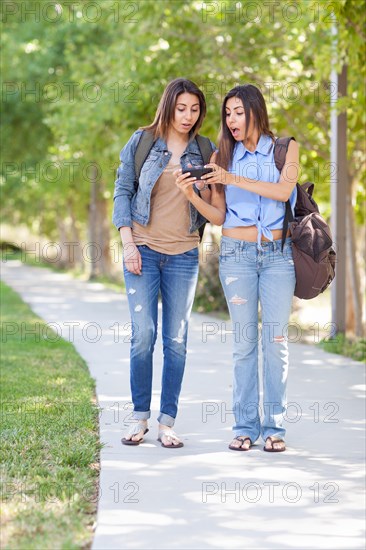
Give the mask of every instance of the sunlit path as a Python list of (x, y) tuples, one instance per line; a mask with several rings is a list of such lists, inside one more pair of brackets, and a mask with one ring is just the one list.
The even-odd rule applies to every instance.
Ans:
[(363, 549), (364, 537), (363, 491), (364, 483), (364, 366), (346, 358), (326, 353), (313, 346), (292, 344), (288, 395), (287, 442), (289, 451), (277, 455), (264, 453), (261, 441), (248, 453), (230, 452), (227, 448), (231, 435), (231, 334), (225, 334), (223, 321), (207, 316), (193, 314), (189, 336), (189, 352), (178, 420), (175, 427), (186, 445), (180, 450), (165, 450), (156, 442), (158, 401), (161, 375), (161, 346), (157, 345), (155, 364), (153, 412), (145, 444), (134, 448), (121, 446), (120, 439), (131, 412), (129, 386), (129, 317), (126, 297), (95, 283), (86, 283), (46, 269), (25, 266), (15, 261), (2, 264), (2, 278), (62, 337), (72, 340), (77, 350), (88, 363), (92, 376), (96, 379), (102, 443), (99, 509), (93, 549), (253, 549)]

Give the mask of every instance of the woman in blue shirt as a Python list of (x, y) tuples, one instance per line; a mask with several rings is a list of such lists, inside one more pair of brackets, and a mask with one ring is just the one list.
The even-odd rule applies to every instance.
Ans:
[[(259, 89), (252, 85), (235, 86), (225, 97), (222, 109), (222, 126), (216, 163), (207, 165), (213, 168), (214, 172), (203, 177), (207, 182), (225, 185), (226, 217), (223, 227), (220, 256), (220, 278), (228, 305), (233, 326), (234, 339), (233, 350), (234, 367), (233, 406), (235, 421), (233, 429), (235, 437), (229, 446), (231, 450), (247, 451), (261, 435), (265, 442), (264, 451), (280, 452), (285, 450), (283, 417), (286, 407), (286, 386), (288, 367), (288, 353), (287, 330), (295, 284), (295, 273), (289, 232), (282, 252), (281, 247), (282, 229), (285, 211), (285, 202), (289, 199), (293, 210), (296, 200), (296, 186), (299, 164), (298, 146), (294, 140), (290, 142), (284, 166), (280, 175), (274, 163), (274, 135), (270, 129), (265, 101)], [(262, 343), (263, 359), (263, 403), (262, 416), (259, 405), (258, 358), (258, 344), (260, 339)], [(262, 327), (260, 332), (258, 325), (258, 303), (260, 303)]]

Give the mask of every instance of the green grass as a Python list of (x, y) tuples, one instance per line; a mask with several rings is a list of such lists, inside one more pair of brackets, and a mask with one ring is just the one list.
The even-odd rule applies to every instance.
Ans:
[[(2, 508), (1, 549), (64, 549), (89, 548), (92, 540), (92, 528), (96, 515), (99, 463), (98, 410), (95, 404), (95, 386), (86, 365), (70, 343), (57, 338), (52, 343), (53, 335), (48, 327), (45, 338), (41, 335), (45, 325), (9, 287), (1, 283), (2, 351), (1, 386), (2, 422), (1, 449), (1, 484)], [(36, 328), (36, 335), (29, 333)]]
[(355, 360), (365, 362), (366, 360), (366, 340), (362, 338), (356, 339), (347, 338), (343, 333), (338, 333), (334, 338), (326, 339), (322, 340), (319, 344), (324, 350), (332, 353), (339, 354), (344, 356), (349, 357)]

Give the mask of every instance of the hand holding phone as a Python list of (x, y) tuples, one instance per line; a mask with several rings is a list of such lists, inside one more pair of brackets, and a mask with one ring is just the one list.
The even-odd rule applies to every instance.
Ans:
[(197, 180), (201, 180), (201, 177), (205, 174), (207, 174), (213, 172), (213, 168), (206, 168), (203, 166), (197, 166), (188, 168), (182, 170), (182, 174), (190, 173), (191, 176), (196, 178)]

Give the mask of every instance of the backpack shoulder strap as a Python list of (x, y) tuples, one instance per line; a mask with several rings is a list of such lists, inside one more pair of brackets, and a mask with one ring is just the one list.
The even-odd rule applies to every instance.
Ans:
[(135, 160), (134, 158), (135, 168), (136, 180), (138, 184), (138, 182), (142, 167), (147, 158), (148, 155), (153, 145), (154, 141), (154, 137), (152, 133), (148, 131), (143, 131), (139, 140), (135, 154)]
[[(276, 138), (274, 146), (274, 158), (275, 164), (277, 169), (281, 172), (286, 160), (286, 156), (290, 142), (296, 139), (293, 137), (286, 137), (282, 138)], [(281, 250), (283, 251), (284, 246), (289, 223), (294, 220), (289, 200), (287, 200), (285, 204), (285, 213), (282, 234)]]
[(294, 137), (286, 137), (282, 138), (276, 138), (274, 149), (274, 159), (277, 169), (281, 172), (283, 167), (285, 163), (286, 155), (288, 150), (289, 144), (292, 140), (296, 141)]
[[(196, 135), (196, 140), (199, 147), (203, 162), (204, 165), (208, 163), (209, 163), (211, 157), (213, 152), (211, 142), (209, 138), (200, 135)], [(199, 231), (200, 243), (202, 240), (205, 227), (205, 223), (199, 227)]]
[(197, 135), (196, 138), (203, 160), (204, 164), (205, 164), (209, 163), (210, 159), (211, 156), (213, 152), (210, 140), (209, 138), (199, 135)]

